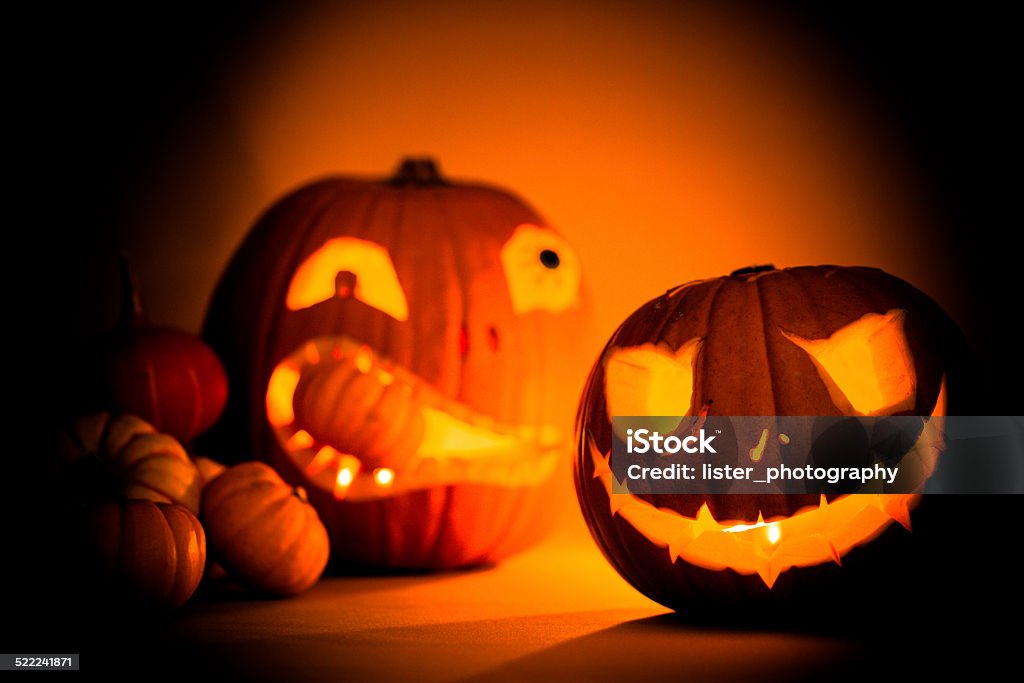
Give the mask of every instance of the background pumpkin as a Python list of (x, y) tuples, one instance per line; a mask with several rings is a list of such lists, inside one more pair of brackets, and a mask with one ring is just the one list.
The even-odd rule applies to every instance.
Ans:
[(227, 399), (228, 386), (224, 369), (216, 355), (200, 338), (182, 330), (150, 323), (143, 311), (141, 298), (130, 273), (126, 258), (121, 260), (122, 307), (117, 325), (99, 341), (96, 359), (86, 365), (95, 372), (84, 387), (86, 407), (139, 415), (158, 429), (186, 442), (207, 430), (219, 418)]
[[(577, 428), (576, 490), (586, 522), (608, 560), (634, 587), (658, 602), (677, 609), (777, 601), (792, 606), (841, 585), (850, 589), (854, 575), (877, 587), (884, 584), (893, 545), (907, 539), (897, 520), (909, 528), (911, 512), (921, 496), (879, 496), (879, 514), (886, 515), (877, 527), (860, 527), (852, 543), (828, 545), (829, 551), (792, 564), (776, 560), (772, 523), (748, 533), (767, 532), (760, 559), (740, 567), (731, 557), (702, 555), (689, 546), (703, 533), (721, 534), (725, 524), (784, 521), (799, 511), (811, 513), (821, 504), (820, 496), (611, 494), (607, 457), (612, 447), (611, 415), (800, 415), (911, 414), (927, 416), (963, 412), (973, 396), (964, 343), (954, 323), (925, 295), (902, 280), (875, 269), (826, 266), (776, 270), (770, 267), (744, 269), (726, 277), (682, 285), (640, 307), (615, 332), (591, 373), (580, 406)], [(662, 390), (619, 363), (623, 354), (630, 354), (628, 368), (642, 367), (663, 384)], [(838, 362), (823, 356), (815, 339), (837, 342)], [(850, 372), (858, 379), (872, 378), (875, 394), (851, 389)], [(848, 342), (856, 348), (848, 358), (841, 347)], [(852, 496), (858, 506), (869, 497)], [(672, 511), (656, 521), (661, 509)], [(640, 522), (641, 507), (648, 520)]]
[(495, 188), (446, 181), (429, 160), (406, 160), (392, 179), (376, 180), (333, 178), (303, 187), (271, 207), (242, 244), (220, 282), (207, 315), (203, 335), (225, 360), (234, 394), (208, 448), (210, 452), (268, 458), (288, 481), (304, 485), (330, 532), (334, 556), (339, 560), (384, 567), (448, 568), (497, 560), (535, 540), (550, 518), (559, 452), (567, 454), (572, 411), (584, 366), (574, 347), (584, 315), (578, 259), (563, 238), (517, 197)]
[(208, 484), (204, 492), (202, 518), (209, 536), (211, 555), (222, 564), (230, 576), (257, 590), (279, 595), (292, 595), (305, 591), (316, 583), (326, 566), (329, 553), (327, 533), (301, 487), (292, 487), (284, 483), (276, 472), (264, 463), (250, 462), (230, 467)]
[(92, 509), (88, 512), (85, 536), (85, 551), (92, 560), (91, 567), (99, 578), (105, 591), (110, 591), (135, 606), (176, 607), (185, 603), (194, 592), (202, 577), (206, 556), (206, 541), (203, 528), (195, 516), (182, 506), (139, 500), (129, 500), (118, 503), (107, 503)]

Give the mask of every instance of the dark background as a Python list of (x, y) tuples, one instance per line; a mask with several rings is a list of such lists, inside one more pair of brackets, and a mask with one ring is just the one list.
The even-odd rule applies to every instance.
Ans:
[[(16, 88), (11, 107), (26, 116), (22, 126), (11, 129), (12, 143), (26, 152), (15, 201), (27, 203), (24, 223), (9, 226), (17, 248), (8, 252), (8, 273), (37, 266), (28, 298), (14, 297), (18, 303), (27, 303), (31, 326), (43, 340), (57, 342), (49, 357), (67, 357), (67, 343), (75, 344), (109, 322), (110, 310), (93, 303), (113, 290), (113, 280), (97, 281), (95, 263), (117, 252), (125, 226), (124, 206), (151, 189), (143, 181), (163, 146), (177, 139), (192, 107), (212, 95), (212, 69), (239, 45), (258, 45), (291, 10), (274, 3), (185, 3), (153, 3), (144, 8), (66, 7), (38, 12), (8, 26), (17, 41), (8, 69)], [(1019, 256), (1002, 237), (1017, 233), (1020, 223), (1016, 187), (1020, 106), (1011, 96), (1016, 82), (1009, 18), (993, 7), (949, 8), (864, 2), (788, 2), (754, 10), (773, 20), (782, 17), (830, 42), (841, 65), (854, 75), (852, 81), (894, 124), (943, 216), (921, 253), (948, 247), (959, 257), (956, 272), (950, 272), (970, 304), (959, 320), (973, 344), (991, 388), (978, 412), (1021, 414), (1024, 396), (1018, 389), (1024, 379), (1016, 341)], [(46, 381), (47, 393), (61, 390), (59, 381)]]
[[(239, 42), (258, 42), (289, 10), (272, 3), (155, 2), (136, 9), (111, 6), (46, 6), (12, 18), (6, 24), (6, 107), (16, 121), (8, 127), (8, 172), (15, 177), (12, 214), (7, 219), (6, 275), (16, 321), (8, 330), (16, 382), (13, 445), (11, 544), (7, 553), (6, 630), (11, 648), (76, 649), (80, 633), (49, 599), (50, 589), (74, 573), (76, 567), (59, 564), (46, 548), (47, 508), (53, 502), (38, 465), (40, 434), (65, 396), (69, 366), (83, 340), (108, 321), (97, 319), (95, 306), (82, 304), (109, 290), (110, 283), (91, 281), (92, 264), (115, 251), (124, 226), (123, 204), (131, 199), (156, 152), (176, 136), (191, 107), (209, 94), (211, 67)], [(762, 11), (782, 14), (824, 37), (896, 124), (944, 217), (930, 238), (958, 253), (957, 278), (974, 313), (961, 321), (973, 343), (988, 386), (978, 405), (978, 413), (1022, 414), (1024, 377), (1020, 357), (1020, 256), (1006, 241), (1020, 231), (1019, 174), (1019, 58), (1014, 20), (998, 7), (976, 4), (954, 8), (846, 1), (829, 3), (787, 2)], [(960, 573), (958, 582), (944, 586), (942, 599), (951, 623), (982, 618), (997, 606), (1012, 613), (1021, 602), (1016, 574), (1003, 560), (1020, 535), (999, 526), (999, 520), (1020, 517), (1017, 497), (949, 502), (942, 521), (957, 540), (948, 561)], [(59, 644), (46, 641), (59, 633)]]

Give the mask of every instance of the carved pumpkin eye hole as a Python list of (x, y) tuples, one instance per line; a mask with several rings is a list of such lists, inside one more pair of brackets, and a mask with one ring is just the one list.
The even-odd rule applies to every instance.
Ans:
[(550, 249), (545, 249), (540, 252), (539, 258), (542, 264), (549, 269), (554, 269), (559, 267), (561, 259), (556, 252)]
[(551, 230), (528, 224), (522, 224), (517, 227), (502, 249), (500, 256), (508, 287), (513, 310), (520, 315), (537, 309), (555, 313), (567, 310), (579, 303), (580, 267), (578, 257), (565, 240), (558, 234)]
[(353, 298), (381, 311), (400, 321), (408, 320), (408, 304), (391, 259), (386, 249), (375, 242), (349, 237), (341, 237), (328, 240), (308, 257), (294, 272), (286, 297), (286, 307), (295, 312), (335, 298)]
[(780, 329), (783, 336), (808, 354), (836, 406), (847, 415), (887, 415), (913, 409), (916, 401), (916, 376), (914, 360), (909, 348), (904, 329), (906, 311), (895, 309), (884, 314), (870, 313), (836, 331), (828, 338), (812, 341)]
[(693, 412), (694, 368), (703, 339), (693, 338), (674, 351), (663, 344), (645, 344), (641, 346), (611, 349), (605, 359), (605, 393), (608, 416), (684, 416)]

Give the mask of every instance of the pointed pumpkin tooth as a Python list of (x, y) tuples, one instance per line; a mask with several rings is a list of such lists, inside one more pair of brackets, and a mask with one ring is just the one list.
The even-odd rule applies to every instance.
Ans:
[(308, 476), (313, 478), (333, 463), (338, 462), (341, 458), (340, 453), (330, 446), (322, 446), (316, 453), (305, 469)]
[(686, 530), (681, 530), (671, 535), (668, 543), (669, 561), (674, 562), (677, 558), (681, 557), (682, 552), (693, 540), (692, 535)]
[(720, 531), (722, 527), (714, 518), (706, 502), (700, 507), (693, 523), (693, 537), (696, 538), (706, 532), (715, 532)]
[(829, 540), (828, 545), (833, 559), (837, 565), (841, 566), (842, 564), (841, 554), (840, 553), (833, 543)]
[(609, 479), (606, 483), (610, 485), (611, 471), (607, 456), (602, 454), (594, 442), (592, 437), (588, 434), (587, 439), (587, 447), (590, 454), (594, 471), (593, 478)]
[(613, 516), (619, 512), (622, 508), (633, 502), (631, 494), (627, 492), (621, 493), (609, 493), (609, 497), (610, 511)]
[(905, 500), (902, 496), (898, 496), (897, 499), (886, 504), (883, 509), (891, 518), (898, 522), (908, 531), (912, 531), (911, 524), (911, 517), (909, 508)]
[(285, 445), (286, 449), (290, 452), (296, 452), (308, 449), (314, 445), (314, 441), (311, 435), (303, 429), (299, 429), (288, 439)]
[(758, 564), (757, 572), (760, 577), (767, 587), (767, 588), (772, 589), (780, 573), (780, 567), (775, 563), (769, 560), (766, 560)]

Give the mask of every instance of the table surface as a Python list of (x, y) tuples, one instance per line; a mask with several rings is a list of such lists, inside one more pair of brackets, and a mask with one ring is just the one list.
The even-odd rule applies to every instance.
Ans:
[[(161, 616), (120, 613), (98, 595), (78, 608), (67, 591), (44, 608), (36, 600), (73, 575), (75, 566), (50, 560), (33, 566), (34, 582), (27, 576), (8, 583), (10, 600), (22, 596), (27, 609), (2, 611), (6, 652), (80, 652), (83, 670), (119, 680), (129, 671), (142, 678), (277, 681), (480, 681), (704, 681), (891, 680), (906, 672), (915, 680), (948, 675), (951, 668), (990, 678), (1001, 666), (1019, 670), (1016, 617), (1022, 607), (1015, 544), (993, 542), (1005, 536), (1005, 527), (986, 525), (989, 535), (934, 522), (921, 528), (955, 536), (960, 549), (928, 565), (937, 585), (928, 604), (911, 607), (875, 601), (861, 605), (859, 620), (847, 616), (858, 611), (848, 596), (836, 595), (809, 621), (741, 623), (721, 616), (715, 625), (688, 614), (678, 615), (640, 595), (603, 559), (575, 509), (545, 542), (492, 568), (433, 574), (365, 577), (326, 576), (309, 592), (291, 599), (259, 599), (243, 591), (205, 587), (183, 608)], [(1020, 512), (1018, 498), (1005, 496), (997, 508), (986, 498), (988, 514), (1009, 517)], [(922, 579), (904, 566), (883, 568), (898, 586)], [(88, 597), (87, 586), (72, 594)]]
[(308, 593), (289, 600), (254, 600), (242, 594), (235, 599), (207, 595), (191, 603), (170, 623), (168, 637), (186, 642), (198, 661), (258, 680), (388, 681), (629, 680), (799, 680), (862, 656), (863, 644), (833, 636), (765, 630), (733, 630), (691, 625), (638, 593), (617, 575), (583, 531), (569, 528), (536, 547), (493, 568), (431, 575), (371, 577), (326, 577)]

